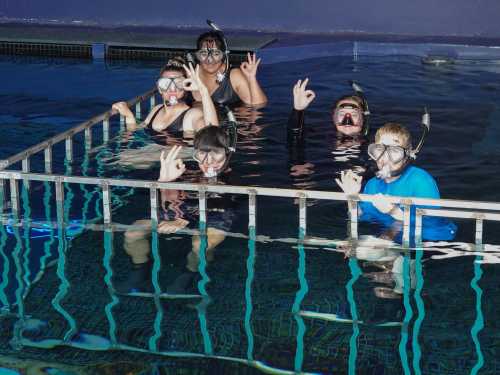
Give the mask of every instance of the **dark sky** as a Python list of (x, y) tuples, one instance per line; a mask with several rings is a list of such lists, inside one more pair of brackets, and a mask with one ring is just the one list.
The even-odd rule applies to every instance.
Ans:
[(255, 0), (251, 2), (238, 0), (225, 0), (203, 1), (190, 0), (180, 1), (146, 0), (0, 0), (0, 12), (4, 17), (91, 21), (105, 24), (131, 24), (177, 26), (181, 25), (196, 26), (204, 26), (205, 18), (212, 18), (227, 28), (236, 28), (296, 31), (361, 31), (373, 33), (395, 33), (429, 35), (476, 35), (500, 37), (500, 0)]

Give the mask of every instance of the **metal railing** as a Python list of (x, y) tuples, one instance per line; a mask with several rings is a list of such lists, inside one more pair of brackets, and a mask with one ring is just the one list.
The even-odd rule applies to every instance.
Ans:
[[(300, 262), (304, 263), (303, 245), (309, 241), (307, 237), (307, 200), (311, 199), (347, 202), (349, 217), (348, 227), (351, 240), (355, 242), (358, 238), (358, 202), (376, 202), (377, 196), (361, 194), (351, 196), (338, 192), (317, 191), (244, 186), (198, 184), (179, 182), (169, 182), (61, 175), (52, 174), (53, 155), (52, 148), (56, 143), (65, 142), (65, 156), (67, 161), (73, 161), (73, 137), (83, 131), (85, 139), (85, 153), (92, 149), (92, 128), (102, 122), (103, 144), (110, 141), (110, 118), (116, 114), (110, 110), (49, 139), (8, 158), (0, 161), (0, 193), (3, 199), (9, 199), (15, 225), (22, 225), (19, 186), (19, 182), (41, 181), (54, 184), (56, 193), (56, 207), (58, 224), (64, 226), (64, 191), (63, 184), (73, 184), (90, 185), (101, 189), (102, 197), (103, 228), (108, 235), (113, 232), (114, 226), (112, 219), (112, 187), (124, 187), (150, 189), (150, 216), (155, 227), (159, 221), (158, 208), (158, 189), (171, 189), (198, 192), (199, 220), (201, 230), (206, 229), (208, 193), (246, 195), (248, 199), (248, 237), (253, 243), (258, 240), (257, 229), (257, 207), (258, 197), (277, 197), (298, 199), (298, 242), (302, 256)], [(443, 199), (414, 198), (391, 196), (386, 198), (389, 202), (403, 206), (403, 247), (408, 247), (410, 242), (410, 206), (422, 206), (427, 208), (416, 208), (415, 237), (420, 245), (422, 238), (422, 221), (424, 216), (435, 216), (476, 220), (475, 234), (476, 244), (481, 244), (483, 239), (483, 222), (487, 220), (500, 221), (500, 203), (495, 202)], [(294, 371), (274, 369), (254, 359), (250, 349), (248, 359), (219, 356), (208, 350), (205, 354), (197, 353), (163, 352), (153, 345), (148, 350), (120, 344), (113, 340), (109, 348), (172, 356), (205, 357), (225, 359), (239, 362), (277, 373), (300, 373), (302, 365), (300, 353), (297, 354)], [(328, 320), (328, 316), (320, 313), (312, 314), (299, 309), (307, 289), (307, 284), (302, 269), (301, 288), (297, 295), (293, 310), (299, 327), (303, 327), (302, 317)], [(155, 105), (155, 90), (151, 90), (128, 101), (130, 107), (135, 107), (136, 115), (140, 117), (141, 103), (148, 100), (151, 107)], [(72, 345), (68, 339), (34, 343), (18, 336), (18, 344), (42, 347), (48, 347), (56, 345)], [(45, 173), (33, 173), (30, 169), (30, 158), (41, 151), (44, 155)], [(161, 309), (158, 299), (165, 297), (165, 293), (156, 288), (153, 294), (161, 319)], [(106, 283), (113, 299), (114, 293), (111, 283), (111, 273), (107, 272)], [(21, 161), (21, 171), (5, 169)], [(359, 275), (356, 271), (357, 266), (352, 264), (353, 284)], [(359, 322), (353, 319), (354, 330), (353, 337), (357, 336)], [(79, 344), (73, 346), (85, 349), (96, 350)], [(120, 123), (123, 130), (124, 122), (122, 118)], [(105, 262), (110, 262), (108, 253)], [(24, 319), (22, 311), (19, 319)], [(302, 338), (298, 335), (298, 343)]]

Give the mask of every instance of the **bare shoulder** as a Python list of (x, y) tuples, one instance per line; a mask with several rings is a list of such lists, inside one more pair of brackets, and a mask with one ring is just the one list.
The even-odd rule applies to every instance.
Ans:
[(239, 68), (235, 68), (231, 69), (230, 74), (230, 79), (232, 83), (238, 83), (242, 82), (242, 80), (246, 82), (246, 79), (242, 72), (240, 68), (238, 67)]

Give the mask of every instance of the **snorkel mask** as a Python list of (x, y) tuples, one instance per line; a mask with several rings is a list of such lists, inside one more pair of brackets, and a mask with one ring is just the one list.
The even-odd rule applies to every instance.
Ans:
[(223, 32), (212, 20), (206, 20), (208, 25), (219, 37), (222, 42), (223, 46), (223, 50), (216, 48), (199, 49), (195, 54), (199, 62), (206, 62), (210, 64), (218, 63), (224, 59), (225, 59), (225, 66), (222, 72), (218, 71), (216, 75), (216, 80), (219, 84), (225, 79), (226, 75), (230, 68), (229, 63), (229, 50), (227, 41)]
[(348, 81), (354, 91), (354, 94), (345, 96), (337, 100), (336, 104), (345, 101), (350, 100), (350, 103), (343, 103), (339, 105), (337, 104), (333, 112), (333, 121), (336, 126), (362, 126), (361, 134), (365, 136), (368, 134), (369, 128), (369, 119), (370, 113), (367, 100), (360, 85), (353, 81)]
[(233, 113), (228, 107), (225, 107), (227, 114), (227, 122), (218, 127), (226, 132), (228, 144), (226, 147), (208, 147), (200, 149), (195, 149), (193, 152), (193, 159), (201, 165), (207, 161), (214, 163), (220, 163), (225, 160), (222, 166), (216, 169), (210, 166), (205, 173), (204, 171), (204, 177), (211, 179), (215, 179), (220, 173), (226, 170), (232, 155), (236, 151), (237, 135), (237, 123)]
[[(162, 77), (157, 80), (157, 86), (158, 90), (161, 94), (175, 91), (176, 92), (183, 92), (184, 88), (183, 83), (184, 85), (185, 77), (183, 76), (171, 77), (173, 78), (166, 77)], [(172, 106), (178, 104), (179, 100), (178, 101), (176, 94), (168, 95), (168, 101), (164, 101), (165, 106)]]
[(405, 160), (401, 167), (396, 170), (391, 170), (390, 166), (388, 163), (384, 165), (382, 169), (376, 172), (376, 176), (381, 179), (385, 179), (398, 176), (401, 174), (409, 163), (416, 159), (417, 155), (423, 146), (426, 137), (430, 130), (430, 115), (427, 110), (427, 108), (424, 108), (424, 112), (422, 116), (421, 127), (422, 125), (422, 133), (419, 141), (417, 145), (414, 149), (410, 149), (399, 146), (381, 144), (379, 143), (373, 143), (368, 146), (368, 154), (376, 163), (385, 153), (392, 164), (397, 164)]

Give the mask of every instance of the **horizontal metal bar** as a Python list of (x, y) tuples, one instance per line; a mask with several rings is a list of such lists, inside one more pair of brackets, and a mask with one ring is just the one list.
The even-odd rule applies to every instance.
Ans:
[[(114, 186), (140, 188), (150, 188), (155, 185), (160, 189), (170, 189), (175, 190), (198, 191), (202, 188), (207, 192), (248, 195), (254, 190), (259, 196), (270, 196), (296, 198), (302, 195), (307, 199), (316, 199), (327, 200), (346, 201), (354, 197), (338, 192), (273, 188), (224, 185), (208, 185), (178, 182), (161, 182), (144, 180), (106, 179), (94, 177), (49, 175), (34, 173), (23, 173), (19, 171), (8, 171), (4, 170), (0, 172), (0, 178), (9, 179), (26, 179), (36, 181), (54, 181), (58, 178), (67, 183), (74, 183), (94, 185), (99, 185), (105, 182), (110, 186)], [(495, 202), (441, 199), (412, 198), (393, 196), (385, 196), (384, 199), (395, 204), (414, 204), (416, 205), (479, 210), (500, 211), (500, 203)], [(378, 199), (376, 195), (359, 194), (356, 199), (360, 201), (373, 202)], [(445, 210), (440, 209), (435, 212), (444, 212)], [(432, 210), (425, 208), (426, 211)]]
[(494, 221), (500, 221), (500, 214), (488, 212), (466, 211), (451, 210), (439, 209), (417, 209), (417, 213), (424, 216), (433, 216), (455, 218), (474, 219), (478, 219)]
[[(0, 161), (0, 169), (4, 169), (17, 162), (41, 151), (51, 145), (56, 144), (74, 135), (107, 119), (116, 114), (116, 111), (112, 110), (107, 111), (88, 120), (82, 123), (49, 139), (22, 151), (6, 159)], [(153, 88), (145, 93), (134, 98), (128, 101), (127, 104), (130, 107), (137, 103), (147, 99), (156, 92), (156, 88)]]

